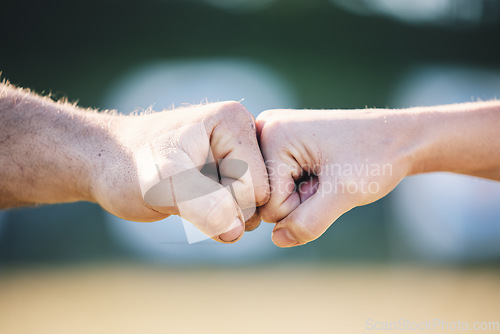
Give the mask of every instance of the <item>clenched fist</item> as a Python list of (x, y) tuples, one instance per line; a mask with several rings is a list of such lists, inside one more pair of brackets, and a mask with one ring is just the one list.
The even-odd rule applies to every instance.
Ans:
[(260, 222), (254, 208), (265, 203), (269, 196), (268, 176), (257, 141), (253, 116), (238, 102), (226, 102), (181, 108), (169, 111), (127, 116), (83, 110), (73, 104), (58, 102), (15, 87), (7, 83), (0, 83), (0, 207), (6, 208), (15, 206), (80, 201), (94, 201), (113, 214), (127, 220), (142, 221), (156, 221), (173, 214), (181, 215), (209, 236), (220, 242), (234, 242), (240, 238), (245, 228), (249, 230), (256, 228)]
[(500, 138), (497, 133), (500, 126), (500, 101), (395, 110), (273, 110), (262, 113), (256, 120), (260, 141), (261, 149), (267, 165), (271, 190), (270, 200), (260, 210), (262, 220), (276, 224), (273, 234), (273, 242), (282, 247), (301, 245), (320, 237), (336, 219), (354, 207), (369, 204), (386, 195), (406, 176), (419, 173), (438, 171), (448, 171), (500, 180)]
[(112, 160), (102, 163), (100, 172), (94, 180), (94, 195), (97, 202), (110, 212), (125, 219), (137, 221), (147, 221), (163, 219), (172, 214), (179, 215), (193, 224), (203, 232), (218, 241), (233, 242), (240, 238), (244, 230), (244, 222), (248, 221), (246, 230), (254, 229), (260, 221), (255, 212), (256, 206), (264, 204), (269, 197), (268, 177), (257, 141), (253, 116), (238, 102), (223, 102), (183, 108), (146, 115), (115, 117), (109, 123), (111, 146), (116, 146), (117, 151), (107, 152), (106, 159)]

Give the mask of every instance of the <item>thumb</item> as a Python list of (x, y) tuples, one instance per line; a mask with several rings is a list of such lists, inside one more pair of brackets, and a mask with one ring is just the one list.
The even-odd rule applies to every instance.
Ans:
[(172, 175), (164, 177), (144, 194), (144, 201), (155, 211), (177, 214), (191, 223), (206, 235), (218, 241), (227, 242), (234, 242), (240, 238), (244, 230), (241, 211), (237, 205), (230, 191), (217, 182), (201, 173), (199, 169), (191, 163), (174, 163), (169, 166), (168, 170)]
[(280, 247), (290, 247), (304, 244), (318, 238), (344, 213), (350, 210), (352, 202), (348, 197), (340, 194), (336, 194), (332, 184), (320, 181), (315, 193), (311, 197), (308, 193), (307, 199), (303, 202), (286, 217), (277, 224), (273, 232), (272, 238), (274, 243)]

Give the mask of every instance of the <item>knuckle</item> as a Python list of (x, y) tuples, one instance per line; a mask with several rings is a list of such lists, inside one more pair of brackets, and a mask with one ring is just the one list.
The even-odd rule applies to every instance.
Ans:
[(278, 109), (269, 109), (271, 110), (266, 110), (259, 114), (260, 115), (256, 118), (258, 119), (267, 121), (272, 119), (282, 113), (282, 110)]
[(246, 110), (244, 106), (239, 102), (235, 101), (224, 101), (219, 103), (222, 109), (229, 110), (239, 110), (241, 109)]
[(280, 118), (272, 118), (274, 119), (266, 120), (263, 126), (262, 127), (260, 136), (262, 141), (263, 140), (267, 140), (274, 137), (278, 134), (282, 133), (284, 129), (284, 121), (279, 119)]
[(283, 123), (283, 121), (289, 118), (289, 115), (287, 115), (287, 111), (282, 109), (270, 109), (272, 110), (267, 110), (260, 113), (256, 119), (257, 122), (261, 123), (263, 128), (269, 127), (272, 128), (278, 126)]
[(251, 132), (255, 132), (255, 120), (253, 116), (240, 102), (232, 101), (227, 101), (223, 102), (220, 102), (216, 111), (217, 117), (218, 119), (223, 121), (225, 125), (229, 127), (246, 135), (246, 134)]
[(223, 114), (228, 115), (230, 115), (234, 117), (248, 117), (246, 118), (252, 119), (251, 115), (245, 107), (240, 102), (232, 101), (224, 101), (226, 102), (221, 102), (218, 111)]

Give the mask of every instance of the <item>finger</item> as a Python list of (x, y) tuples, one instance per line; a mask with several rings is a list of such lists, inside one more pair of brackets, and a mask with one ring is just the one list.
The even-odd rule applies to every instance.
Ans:
[(238, 216), (242, 217), (238, 208), (229, 190), (223, 187), (218, 183), (200, 173), (197, 169), (193, 169), (193, 174), (188, 178), (174, 180), (174, 193), (178, 196), (189, 195), (191, 199), (185, 200), (181, 197), (182, 201), (177, 203), (180, 216), (189, 221), (209, 237), (225, 242), (231, 242), (236, 240), (243, 232), (243, 224)]
[(216, 237), (213, 237), (214, 240), (224, 243), (233, 243), (241, 239), (245, 230), (244, 225), (240, 219), (239, 218), (235, 218), (232, 224), (227, 228), (225, 232)]
[[(211, 145), (215, 158), (219, 160), (219, 170), (221, 178), (221, 183), (225, 186), (232, 184), (236, 199), (242, 209), (246, 209), (262, 205), (267, 202), (269, 195), (269, 186), (266, 168), (257, 140), (253, 116), (239, 103), (226, 104), (226, 116), (225, 121), (220, 123), (214, 130), (211, 137)], [(237, 161), (245, 162), (248, 171), (241, 176), (241, 170), (238, 166)]]
[(268, 171), (271, 193), (269, 201), (263, 206), (258, 209), (261, 218), (266, 222), (275, 223), (281, 220), (296, 208), (300, 203), (300, 196), (295, 190), (296, 185), (294, 178), (298, 178), (302, 170), (295, 160), (287, 156), (281, 157), (264, 146), (263, 151)]
[(342, 214), (350, 210), (353, 202), (348, 194), (344, 194), (336, 195), (334, 184), (320, 181), (315, 193), (302, 203), (285, 218), (277, 224), (273, 232), (273, 242), (280, 247), (288, 247), (300, 245), (316, 239), (322, 235)]
[(257, 134), (261, 147), (262, 154), (264, 158), (268, 173), (271, 194), (268, 202), (257, 210), (263, 221), (273, 223), (280, 221), (296, 208), (300, 203), (300, 196), (295, 190), (295, 181), (303, 172), (301, 167), (293, 157), (286, 142), (280, 139), (279, 134), (282, 133), (279, 123), (271, 123), (267, 124), (267, 118), (265, 115), (270, 113), (268, 112), (260, 114), (256, 121)]
[[(257, 212), (254, 212), (252, 216), (246, 220), (245, 225), (245, 231), (252, 231), (256, 229), (260, 224), (261, 223), (261, 219)], [(244, 212), (245, 215), (245, 209), (243, 212)]]
[(200, 169), (201, 173), (216, 182), (219, 183), (220, 179), (218, 169), (218, 160), (217, 162), (209, 145), (208, 149), (206, 161), (202, 168)]
[(317, 190), (319, 185), (318, 177), (314, 176), (312, 176), (300, 182), (296, 185), (296, 189), (299, 195), (301, 203), (305, 201), (309, 198), (316, 193)]
[[(219, 162), (219, 170), (221, 177), (220, 183), (230, 190), (241, 209), (253, 209), (255, 213), (255, 208), (257, 204), (255, 194), (252, 177), (249, 166), (247, 162), (238, 158), (227, 157)], [(235, 153), (231, 156), (237, 156)], [(250, 216), (253, 214), (251, 211)]]
[(185, 153), (181, 153), (176, 156), (162, 161), (159, 169), (160, 181), (144, 194), (144, 201), (155, 210), (161, 212), (171, 212), (174, 207), (177, 214), (190, 222), (202, 232), (218, 241), (227, 242), (232, 242), (240, 238), (244, 229), (242, 221), (243, 216), (230, 191), (217, 182), (202, 174), (192, 163)]

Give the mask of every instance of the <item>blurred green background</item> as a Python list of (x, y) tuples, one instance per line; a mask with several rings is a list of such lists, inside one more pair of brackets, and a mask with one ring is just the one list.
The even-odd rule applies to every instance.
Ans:
[[(299, 0), (253, 1), (183, 1), (161, 0), (123, 1), (110, 0), (64, 1), (28, 1), (5, 1), (0, 7), (0, 68), (2, 75), (13, 83), (45, 94), (51, 92), (54, 98), (66, 97), (84, 107), (109, 108), (106, 97), (112, 87), (130, 70), (148, 63), (175, 61), (209, 61), (213, 59), (239, 59), (256, 63), (270, 69), (286, 83), (295, 96), (293, 108), (331, 108), (398, 107), (394, 95), (405, 76), (428, 64), (439, 67), (454, 66), (478, 69), (487, 73), (500, 71), (500, 7), (497, 1), (452, 1), (420, 2)], [(87, 202), (7, 211), (2, 213), (0, 240), (0, 264), (42, 263), (77, 263), (91, 261), (148, 261), (114, 236), (106, 222), (107, 215), (97, 206)], [(256, 260), (263, 262), (302, 261), (387, 262), (395, 259), (391, 246), (390, 227), (394, 218), (390, 211), (391, 195), (377, 203), (356, 209), (342, 217), (323, 237), (307, 246), (288, 250), (274, 250)], [(497, 263), (498, 255), (478, 260)], [(271, 244), (270, 233), (265, 233), (266, 243)], [(251, 110), (256, 115), (262, 110)]]

